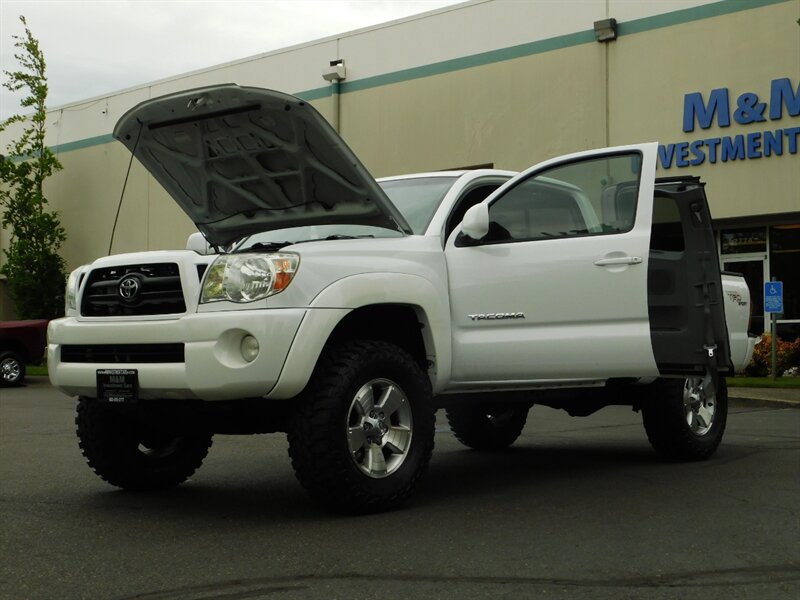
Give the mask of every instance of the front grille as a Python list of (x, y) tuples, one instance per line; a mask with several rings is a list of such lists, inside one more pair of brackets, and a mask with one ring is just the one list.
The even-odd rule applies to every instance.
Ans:
[(182, 290), (178, 265), (174, 263), (156, 263), (150, 264), (132, 265), (95, 269), (88, 276), (81, 303), (81, 315), (94, 317), (175, 314), (185, 312), (186, 308)]
[(106, 344), (84, 345), (64, 345), (61, 349), (61, 361), (65, 363), (112, 363), (116, 364), (129, 363), (185, 363), (184, 352), (184, 343), (162, 343), (160, 344)]

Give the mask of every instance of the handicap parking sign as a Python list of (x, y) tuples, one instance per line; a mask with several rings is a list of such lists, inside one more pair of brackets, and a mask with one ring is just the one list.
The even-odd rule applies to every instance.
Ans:
[(768, 313), (783, 313), (783, 293), (782, 282), (778, 281), (770, 281), (764, 283), (764, 310)]

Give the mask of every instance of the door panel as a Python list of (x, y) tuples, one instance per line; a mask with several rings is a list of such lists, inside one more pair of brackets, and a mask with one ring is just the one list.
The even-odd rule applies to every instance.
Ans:
[(454, 339), (453, 378), (464, 386), (484, 387), (494, 381), (538, 382), (544, 380), (650, 376), (658, 374), (650, 339), (646, 280), (652, 206), (656, 144), (647, 144), (583, 153), (546, 162), (523, 173), (488, 199), (491, 227), (488, 235), (474, 245), (462, 234), (450, 237), (446, 250), (451, 289), (451, 308)]
[(658, 180), (654, 199), (655, 209), (648, 274), (648, 295), (653, 350), (661, 375), (702, 375), (710, 370), (731, 371), (729, 340), (725, 319), (720, 272), (715, 240), (711, 226), (711, 219), (702, 183), (696, 178), (687, 177)]

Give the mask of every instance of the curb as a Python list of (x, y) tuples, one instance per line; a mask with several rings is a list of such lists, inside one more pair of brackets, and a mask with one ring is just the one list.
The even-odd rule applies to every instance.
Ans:
[(791, 400), (756, 398), (747, 397), (729, 396), (729, 405), (737, 407), (747, 407), (791, 409), (800, 409), (800, 402)]

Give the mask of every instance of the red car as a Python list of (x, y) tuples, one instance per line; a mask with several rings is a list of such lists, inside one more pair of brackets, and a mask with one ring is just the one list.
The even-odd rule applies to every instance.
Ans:
[(25, 376), (27, 364), (39, 364), (43, 362), (46, 348), (47, 320), (30, 320), (26, 321), (0, 321), (0, 387), (20, 386)]

